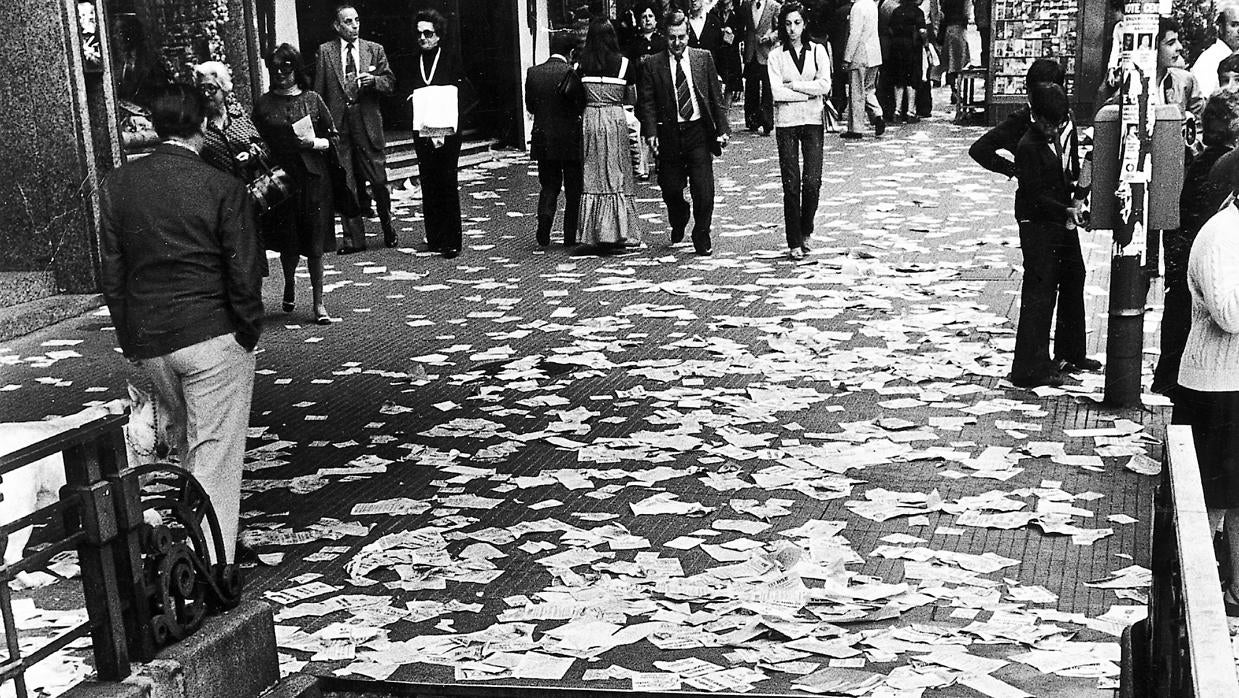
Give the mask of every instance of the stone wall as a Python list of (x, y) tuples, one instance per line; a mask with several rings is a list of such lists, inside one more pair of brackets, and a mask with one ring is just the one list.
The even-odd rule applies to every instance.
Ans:
[(65, 7), (59, 0), (7, 0), (18, 5), (8, 11), (24, 21), (0, 23), (0, 44), (21, 49), (6, 52), (5, 70), (0, 72), (0, 142), (5, 143), (5, 154), (0, 159), (0, 271), (54, 271), (61, 291), (95, 292), (96, 279), (90, 221), (90, 165), (83, 156), (90, 137), (80, 127), (85, 102), (78, 99), (75, 86), (80, 78), (66, 28)]

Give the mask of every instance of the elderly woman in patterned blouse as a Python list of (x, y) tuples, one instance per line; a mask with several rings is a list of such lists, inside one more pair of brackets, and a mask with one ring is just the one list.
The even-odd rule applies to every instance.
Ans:
[[(246, 112), (231, 96), (233, 87), (231, 72), (227, 65), (217, 61), (208, 61), (194, 66), (195, 83), (204, 96), (208, 106), (208, 120), (204, 132), (205, 138), (201, 156), (206, 163), (249, 183), (256, 176), (259, 156), (265, 157), (266, 146)], [(268, 268), (264, 255), (262, 266), (263, 275), (267, 276)], [(262, 250), (262, 240), (256, 242)], [(254, 228), (261, 231), (261, 225)]]
[(208, 106), (208, 118), (202, 155), (204, 161), (247, 182), (254, 178), (250, 160), (255, 154), (254, 149), (264, 149), (263, 141), (243, 108), (231, 97), (233, 86), (230, 69), (219, 61), (208, 61), (194, 66), (195, 82), (206, 99)]

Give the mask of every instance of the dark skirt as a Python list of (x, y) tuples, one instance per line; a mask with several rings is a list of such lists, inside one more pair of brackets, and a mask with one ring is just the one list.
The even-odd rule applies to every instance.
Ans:
[(1206, 505), (1209, 509), (1224, 509), (1239, 508), (1239, 392), (1205, 392), (1179, 387), (1176, 392), (1172, 423), (1191, 425)]
[(317, 257), (336, 249), (335, 223), (331, 181), (329, 177), (314, 176), (304, 171), (295, 177), (298, 193), (274, 207), (266, 214), (263, 237), (267, 249), (282, 253), (292, 253), (306, 257)]
[(892, 42), (888, 63), (884, 65), (883, 70), (889, 69), (889, 75), (892, 85), (897, 88), (910, 87), (915, 88), (920, 86), (922, 80), (923, 54), (923, 47), (919, 39), (912, 38), (896, 37)]

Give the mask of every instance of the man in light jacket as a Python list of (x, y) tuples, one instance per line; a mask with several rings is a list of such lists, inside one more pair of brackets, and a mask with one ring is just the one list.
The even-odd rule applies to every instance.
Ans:
[(843, 59), (843, 69), (849, 73), (850, 106), (847, 131), (842, 134), (843, 139), (861, 139), (858, 123), (859, 114), (863, 111), (868, 115), (874, 127), (876, 136), (881, 136), (886, 129), (876, 91), (878, 75), (882, 62), (881, 46), (878, 28), (879, 12), (875, 0), (855, 0), (850, 11), (848, 40)]

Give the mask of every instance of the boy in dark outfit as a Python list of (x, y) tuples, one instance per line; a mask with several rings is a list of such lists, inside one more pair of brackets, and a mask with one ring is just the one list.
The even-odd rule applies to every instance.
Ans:
[[(1100, 362), (1087, 358), (1083, 292), (1085, 271), (1077, 230), (1083, 208), (1078, 183), (1079, 169), (1076, 136), (1072, 127), (1066, 93), (1061, 85), (1042, 82), (1028, 87), (1032, 121), (1015, 149), (1015, 171), (1019, 182), (1015, 199), (1015, 215), (1018, 222), (1024, 274), (1021, 290), (1021, 307), (1010, 381), (1019, 387), (1054, 386), (1063, 384), (1062, 372), (1100, 369)], [(1056, 305), (1055, 360), (1050, 361), (1049, 338)]]

